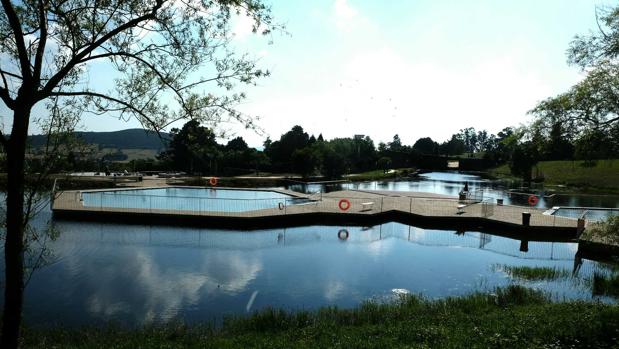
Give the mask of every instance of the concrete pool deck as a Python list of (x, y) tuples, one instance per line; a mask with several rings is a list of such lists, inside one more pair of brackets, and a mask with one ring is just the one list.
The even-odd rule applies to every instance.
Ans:
[[(292, 204), (282, 199), (278, 199), (283, 205), (276, 203), (274, 208), (259, 209), (241, 212), (225, 212), (190, 210), (179, 210), (152, 208), (124, 208), (85, 206), (80, 199), (83, 192), (111, 191), (110, 190), (66, 191), (56, 193), (52, 208), (55, 218), (68, 219), (161, 224), (186, 224), (204, 227), (215, 227), (253, 229), (268, 227), (326, 224), (353, 225), (367, 225), (393, 221), (429, 228), (449, 229), (458, 231), (469, 230), (490, 230), (521, 235), (525, 234), (529, 240), (544, 239), (549, 237), (575, 240), (577, 236), (577, 219), (556, 216), (544, 214), (545, 210), (518, 206), (501, 205), (485, 202), (460, 201), (456, 198), (443, 195), (427, 193), (357, 190), (347, 190), (328, 193), (304, 194), (282, 189), (255, 189), (263, 191), (272, 191), (308, 200), (306, 202)], [(529, 226), (523, 225), (523, 211), (531, 214)], [(215, 189), (239, 190), (239, 188), (219, 188)], [(127, 188), (119, 190), (134, 190), (138, 188)]]

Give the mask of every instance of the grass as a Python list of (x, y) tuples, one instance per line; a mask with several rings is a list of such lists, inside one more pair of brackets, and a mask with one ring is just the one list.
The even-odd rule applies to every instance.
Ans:
[[(547, 185), (560, 185), (581, 191), (612, 193), (619, 194), (619, 159), (614, 159), (610, 160), (596, 160), (593, 165), (589, 166), (583, 161), (542, 161), (537, 164), (537, 168), (544, 177), (544, 183)], [(503, 165), (492, 170), (492, 174), (498, 177), (513, 177), (509, 169), (508, 165)]]
[(533, 281), (544, 280), (555, 280), (570, 277), (570, 272), (566, 270), (555, 267), (537, 267), (521, 266), (517, 266), (501, 265), (498, 269), (505, 271), (510, 277), (515, 278)]
[(498, 178), (507, 179), (517, 179), (511, 172), (510, 168), (509, 168), (508, 164), (504, 164), (489, 170), (489, 173), (493, 176)]
[(226, 318), (221, 328), (175, 324), (129, 329), (112, 326), (75, 329), (59, 328), (27, 328), (23, 333), (23, 347), (36, 348), (242, 348), (250, 347), (277, 348), (311, 348), (324, 347), (347, 348), (389, 348), (393, 347), (422, 348), (549, 348), (574, 347), (609, 348), (615, 346), (619, 338), (619, 306), (588, 302), (552, 303), (544, 293), (519, 286), (509, 286), (488, 294), (477, 293), (462, 297), (437, 300), (429, 300), (416, 296), (406, 296), (391, 304), (366, 303), (354, 309), (323, 308), (316, 311), (287, 312), (282, 310), (268, 309), (247, 317)]
[(415, 169), (413, 168), (398, 168), (400, 169), (395, 169), (395, 171), (391, 173), (386, 173), (382, 170), (376, 170), (355, 174), (346, 175), (344, 178), (351, 181), (368, 181), (388, 179), (393, 179), (401, 177), (406, 177), (413, 173)]
[(598, 189), (602, 190), (609, 189), (619, 193), (619, 158), (612, 160), (596, 160), (594, 166), (586, 166), (583, 161), (545, 161), (538, 164), (539, 169), (545, 178), (545, 182), (549, 184), (558, 184), (586, 189)]
[(609, 275), (596, 271), (595, 270), (592, 280), (592, 291), (593, 295), (599, 295), (608, 296), (616, 298), (619, 298), (619, 275), (614, 273)]

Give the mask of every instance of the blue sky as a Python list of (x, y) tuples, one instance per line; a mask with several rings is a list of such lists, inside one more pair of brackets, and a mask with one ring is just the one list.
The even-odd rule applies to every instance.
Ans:
[[(573, 36), (596, 29), (595, 8), (604, 2), (591, 0), (504, 0), (453, 1), (421, 0), (397, 1), (326, 0), (306, 1), (274, 0), (269, 2), (277, 21), (285, 24), (289, 35), (275, 34), (271, 45), (268, 38), (251, 35), (248, 21), (242, 17), (235, 18), (233, 25), (236, 35), (234, 46), (260, 59), (261, 66), (270, 70), (271, 76), (243, 89), (250, 98), (238, 108), (248, 114), (261, 116), (259, 124), (267, 133), (260, 135), (232, 124), (222, 126), (246, 139), (251, 146), (260, 146), (268, 134), (274, 139), (297, 123), (313, 134), (322, 133), (326, 138), (341, 137), (363, 134), (371, 136), (376, 142), (390, 140), (396, 132), (406, 144), (411, 144), (419, 137), (429, 136), (441, 142), (459, 130), (469, 126), (495, 133), (505, 127), (528, 122), (532, 118), (526, 114), (538, 101), (566, 90), (582, 76), (578, 69), (567, 65), (565, 52)], [(136, 122), (126, 122), (101, 116), (83, 118), (81, 129), (107, 131), (139, 126)], [(106, 77), (102, 72), (92, 71), (89, 81), (105, 81)]]

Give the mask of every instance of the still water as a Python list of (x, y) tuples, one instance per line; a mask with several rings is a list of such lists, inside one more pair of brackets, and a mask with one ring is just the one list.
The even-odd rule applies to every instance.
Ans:
[(527, 201), (530, 194), (538, 195), (539, 200), (535, 207), (540, 208), (551, 208), (555, 206), (590, 207), (619, 208), (619, 195), (611, 195), (567, 194), (556, 194), (546, 190), (540, 185), (529, 190), (519, 188), (520, 183), (510, 181), (486, 179), (481, 176), (458, 172), (429, 172), (414, 179), (394, 181), (373, 181), (357, 183), (346, 183), (326, 185), (322, 184), (312, 184), (308, 185), (294, 184), (287, 187), (292, 190), (314, 193), (348, 189), (363, 190), (381, 190), (423, 192), (441, 194), (457, 197), (460, 191), (464, 189), (466, 183), (470, 191), (479, 191), (483, 193), (483, 198), (494, 200), (503, 198), (504, 204), (523, 205), (529, 205)]
[[(218, 321), (226, 314), (242, 315), (269, 306), (293, 310), (332, 305), (351, 308), (367, 300), (388, 301), (402, 293), (422, 294), (430, 298), (460, 295), (514, 283), (548, 291), (558, 299), (592, 299), (589, 278), (600, 266), (585, 259), (575, 276), (555, 281), (526, 281), (510, 278), (502, 266), (548, 266), (573, 272), (577, 243), (528, 242), (528, 252), (520, 252), (520, 241), (478, 232), (468, 232), (460, 236), (451, 231), (427, 230), (395, 223), (363, 228), (319, 226), (255, 231), (231, 231), (172, 227), (70, 222), (56, 222), (55, 226), (62, 233), (56, 241), (48, 243), (51, 252), (48, 265), (35, 272), (27, 286), (24, 312), (27, 323), (38, 325), (71, 325), (94, 324), (112, 321), (128, 325), (135, 325), (180, 319), (187, 322)], [(349, 234), (346, 240), (340, 232), (344, 228)]]
[[(160, 226), (56, 221), (52, 224), (59, 233), (58, 239), (47, 243), (47, 264), (34, 272), (26, 287), (25, 320), (30, 325), (69, 325), (98, 324), (111, 321), (131, 326), (173, 320), (192, 322), (219, 321), (226, 315), (241, 315), (270, 306), (292, 310), (309, 309), (325, 306), (354, 307), (367, 300), (388, 301), (403, 293), (421, 294), (430, 298), (462, 295), (477, 291), (491, 291), (498, 286), (519, 284), (549, 292), (556, 299), (599, 299), (608, 303), (615, 300), (592, 295), (591, 279), (594, 272), (606, 272), (606, 268), (595, 262), (576, 258), (578, 244), (555, 242), (528, 242), (526, 252), (521, 251), (521, 241), (475, 231), (457, 234), (453, 231), (431, 230), (393, 223), (369, 227), (314, 226), (252, 231), (217, 230)], [(426, 179), (402, 182), (373, 182), (343, 185), (348, 188), (431, 192), (456, 196), (466, 181), (471, 190), (481, 189), (488, 194), (504, 195), (502, 184), (474, 176), (452, 173), (430, 173)], [(552, 267), (567, 271), (570, 276), (551, 281), (528, 281), (510, 277), (504, 265)], [(573, 196), (565, 199), (571, 206), (595, 204), (617, 206), (619, 202), (616, 197), (596, 197), (584, 199)], [(48, 209), (37, 216), (34, 224), (42, 228), (51, 217)], [(308, 187), (306, 191), (329, 190), (322, 186)]]

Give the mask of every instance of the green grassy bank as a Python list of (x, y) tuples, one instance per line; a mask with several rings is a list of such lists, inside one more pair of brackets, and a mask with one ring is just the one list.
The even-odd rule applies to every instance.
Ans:
[[(537, 168), (544, 179), (545, 185), (563, 185), (575, 190), (619, 194), (619, 159), (611, 160), (597, 160), (592, 164), (587, 164), (583, 161), (542, 161), (537, 164)], [(506, 164), (491, 171), (494, 175), (505, 177), (511, 175), (509, 168)]]
[(416, 296), (404, 297), (399, 301), (391, 304), (368, 303), (354, 309), (323, 308), (317, 311), (303, 311), (293, 312), (266, 310), (248, 317), (227, 319), (219, 330), (203, 326), (169, 325), (129, 330), (117, 327), (70, 329), (24, 329), (23, 346), (29, 348), (237, 348), (255, 347), (284, 348), (352, 347), (381, 348), (605, 348), (617, 347), (619, 339), (619, 306), (587, 302), (573, 302), (553, 303), (543, 293), (518, 286), (511, 286), (488, 294), (474, 294), (464, 297), (439, 300), (427, 300)]
[(415, 169), (413, 168), (401, 168), (399, 169), (394, 169), (392, 173), (387, 173), (382, 170), (376, 170), (355, 174), (345, 175), (343, 178), (347, 180), (360, 182), (361, 181), (389, 180), (391, 180), (403, 177), (407, 177), (414, 173)]

